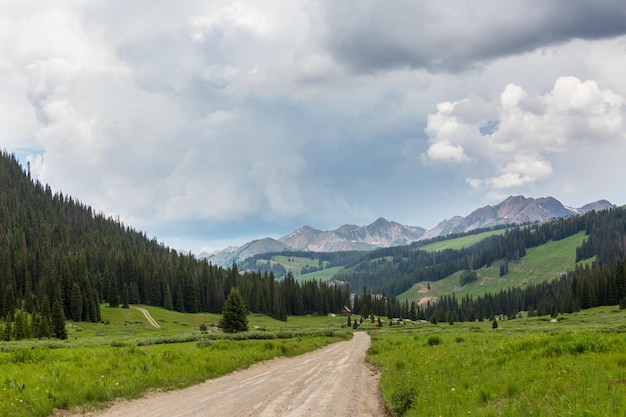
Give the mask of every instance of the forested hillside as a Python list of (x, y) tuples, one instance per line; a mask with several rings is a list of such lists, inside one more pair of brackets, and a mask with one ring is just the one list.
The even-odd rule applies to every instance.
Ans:
[(571, 312), (595, 306), (614, 305), (626, 307), (626, 212), (623, 208), (615, 208), (556, 220), (544, 223), (511, 228), (501, 235), (494, 235), (470, 247), (457, 250), (428, 251), (418, 250), (417, 245), (383, 249), (369, 253), (359, 262), (334, 278), (349, 283), (355, 288), (365, 287), (374, 293), (385, 294), (392, 298), (419, 282), (440, 280), (458, 271), (467, 271), (460, 276), (468, 279), (459, 285), (471, 283), (472, 271), (498, 262), (501, 276), (508, 274), (508, 264), (517, 262), (526, 255), (526, 250), (553, 241), (557, 241), (583, 231), (586, 235), (584, 243), (571, 254), (572, 262), (595, 257), (591, 266), (579, 267), (549, 281), (522, 287), (513, 287), (498, 293), (475, 297), (467, 296), (459, 300), (453, 294), (441, 297), (438, 301), (421, 307), (406, 302), (398, 307), (401, 316), (413, 318), (421, 312), (424, 317), (438, 321), (444, 320), (461, 321), (480, 319), (501, 315), (513, 318), (521, 311), (542, 315), (561, 312)]
[(281, 281), (275, 280), (273, 273), (249, 272), (240, 275), (236, 267), (225, 269), (174, 251), (113, 218), (95, 212), (89, 207), (61, 193), (52, 193), (50, 187), (32, 179), (21, 167), (14, 155), (2, 152), (0, 156), (0, 316), (7, 322), (0, 330), (1, 339), (55, 336), (65, 338), (63, 320), (100, 322), (100, 302), (114, 306), (143, 303), (186, 312), (220, 312), (231, 287), (238, 287), (250, 311), (269, 314), (284, 319), (287, 315), (339, 311), (349, 300), (349, 289), (340, 286), (311, 282), (299, 284), (289, 277)]

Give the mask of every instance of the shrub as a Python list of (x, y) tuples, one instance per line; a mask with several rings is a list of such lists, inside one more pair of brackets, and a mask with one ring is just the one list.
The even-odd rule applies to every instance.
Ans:
[(400, 385), (395, 387), (395, 389), (391, 397), (391, 409), (395, 416), (399, 417), (404, 416), (409, 409), (414, 405), (417, 394), (414, 388), (408, 386)]
[(429, 336), (427, 340), (428, 345), (431, 346), (439, 345), (442, 343), (442, 339), (438, 336), (436, 335), (432, 335), (434, 336)]

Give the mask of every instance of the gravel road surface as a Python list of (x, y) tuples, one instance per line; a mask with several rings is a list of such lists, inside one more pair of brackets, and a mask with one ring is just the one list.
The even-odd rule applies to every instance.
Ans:
[(249, 368), (182, 390), (152, 393), (141, 399), (117, 402), (108, 409), (87, 415), (97, 417), (239, 417), (250, 416), (273, 417), (303, 417), (307, 416), (326, 417), (346, 417), (350, 416), (369, 417), (386, 415), (378, 389), (378, 373), (372, 365), (365, 362), (365, 353), (370, 344), (370, 336), (363, 332), (356, 332), (352, 340), (332, 344), (324, 348), (293, 358), (280, 358), (253, 365)]

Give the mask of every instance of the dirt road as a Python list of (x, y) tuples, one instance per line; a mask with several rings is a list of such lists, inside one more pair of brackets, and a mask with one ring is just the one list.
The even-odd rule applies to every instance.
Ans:
[(378, 389), (378, 375), (374, 368), (364, 361), (366, 351), (370, 344), (370, 336), (363, 332), (357, 332), (351, 341), (340, 342), (297, 357), (276, 359), (255, 365), (247, 369), (182, 390), (162, 393), (152, 393), (142, 399), (118, 402), (109, 409), (90, 415), (100, 417), (206, 417), (242, 417), (246, 416), (279, 417), (294, 416), (338, 417), (357, 416), (376, 417), (385, 415)]
[(152, 326), (156, 328), (160, 328), (160, 325), (155, 321), (151, 315), (146, 309), (138, 307), (131, 307), (138, 310), (142, 312), (144, 316)]

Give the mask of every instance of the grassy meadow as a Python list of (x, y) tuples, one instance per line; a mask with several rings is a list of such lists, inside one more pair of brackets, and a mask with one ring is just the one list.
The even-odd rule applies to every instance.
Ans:
[(469, 247), (493, 235), (501, 235), (505, 233), (507, 229), (497, 229), (499, 230), (494, 230), (460, 237), (452, 239), (443, 240), (435, 242), (419, 247), (419, 249), (427, 251), (440, 251), (448, 249), (458, 250)]
[(419, 323), (386, 327), (371, 332), (373, 341), (366, 357), (382, 369), (380, 385), (385, 402), (396, 416), (455, 416), (468, 415), (491, 416), (624, 416), (626, 412), (626, 310), (604, 307), (559, 317), (555, 323), (546, 317), (525, 318), (499, 322), (494, 330), (491, 322), (444, 324)]
[[(258, 315), (249, 315), (250, 331), (246, 333), (228, 334), (210, 332), (211, 327), (218, 323), (220, 316), (208, 314), (184, 314), (144, 305), (161, 327), (151, 327), (138, 309), (112, 308), (102, 305), (102, 323), (97, 324), (68, 322), (68, 340), (33, 340), (6, 342), (0, 343), (0, 416), (27, 417), (51, 416), (55, 409), (71, 409), (88, 410), (99, 407), (116, 398), (137, 398), (149, 390), (181, 388), (249, 366), (254, 363), (280, 356), (294, 356), (350, 337), (350, 332), (340, 329), (346, 318), (312, 317), (294, 317), (285, 322)], [(199, 330), (202, 325), (210, 329), (206, 333)]]
[[(546, 316), (500, 321), (494, 330), (491, 322), (443, 324), (412, 323), (375, 327), (367, 319), (360, 328), (373, 336), (367, 358), (381, 369), (380, 389), (387, 406), (397, 416), (623, 416), (626, 409), (626, 311), (610, 306), (559, 316), (555, 322)], [(286, 323), (258, 315), (249, 315), (250, 331), (242, 334), (226, 334), (209, 332), (221, 316), (208, 314), (184, 314), (146, 306), (161, 328), (150, 327), (140, 310), (103, 307), (103, 324), (68, 323), (68, 341), (53, 340), (6, 342), (0, 345), (0, 416), (51, 416), (55, 409), (93, 410), (117, 398), (136, 398), (151, 390), (180, 388), (231, 372), (274, 357), (296, 355), (351, 337), (344, 317), (290, 317)], [(203, 325), (209, 328), (208, 333), (198, 330)]]

